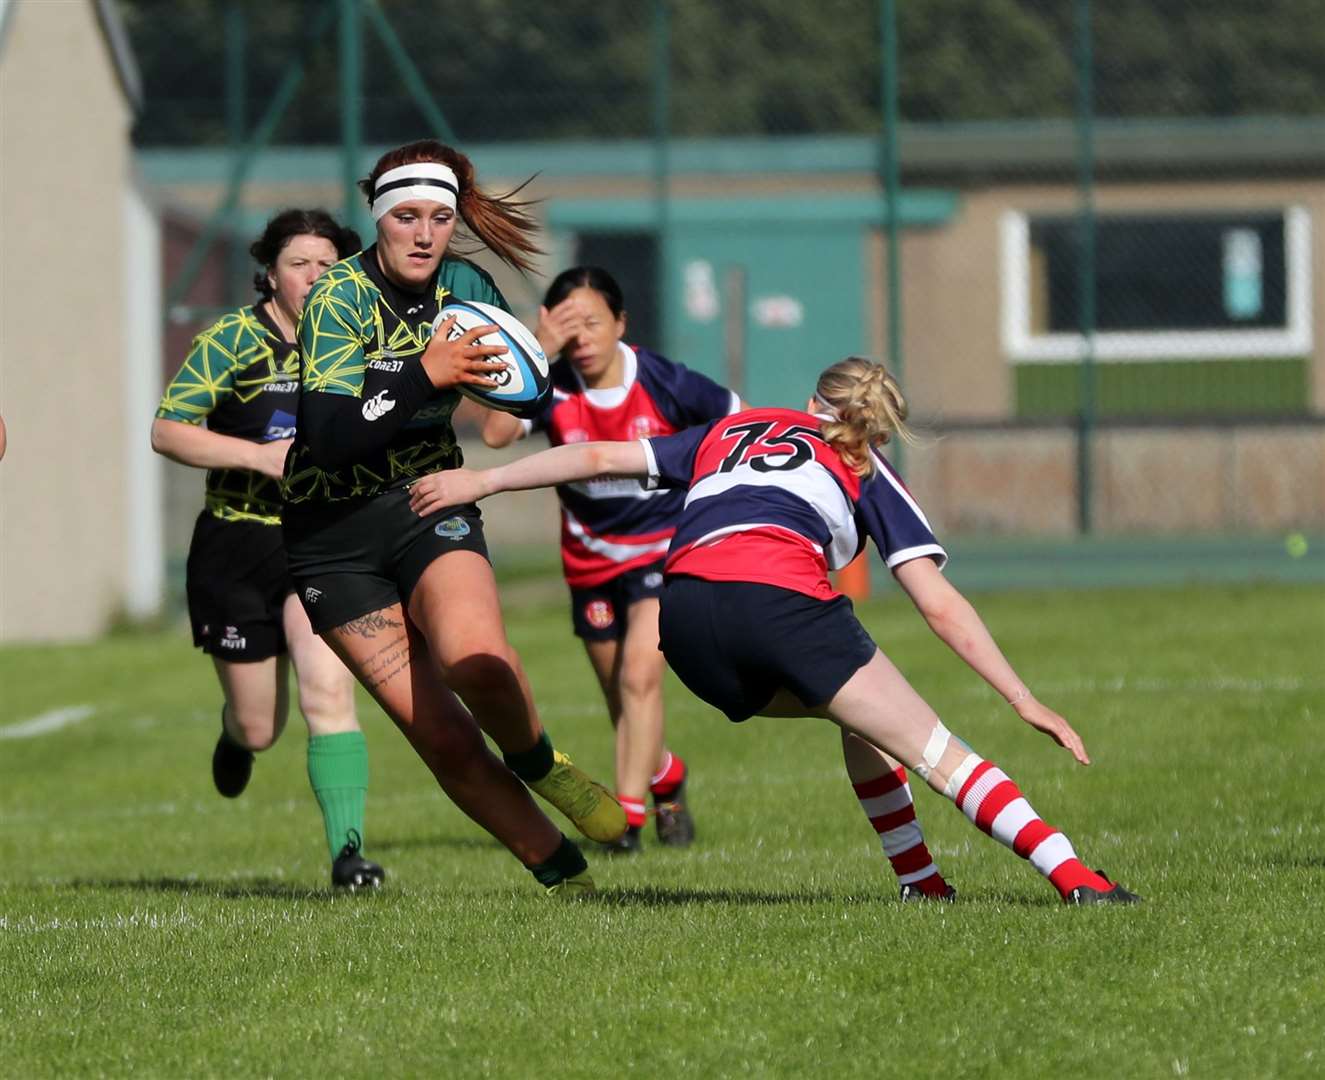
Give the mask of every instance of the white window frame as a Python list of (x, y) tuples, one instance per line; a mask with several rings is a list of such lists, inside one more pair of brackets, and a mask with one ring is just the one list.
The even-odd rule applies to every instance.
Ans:
[[(1163, 331), (1111, 331), (1093, 335), (1094, 359), (1107, 362), (1195, 359), (1279, 358), (1309, 356), (1313, 347), (1311, 283), (1311, 214), (1304, 206), (1283, 207), (1286, 296), (1284, 329)], [(1030, 329), (1030, 213), (1015, 210), (1004, 212), (1000, 220), (1001, 304), (1001, 339), (1005, 355), (1011, 363), (1070, 363), (1079, 361), (1085, 352), (1085, 341), (1080, 333), (1035, 334)]]

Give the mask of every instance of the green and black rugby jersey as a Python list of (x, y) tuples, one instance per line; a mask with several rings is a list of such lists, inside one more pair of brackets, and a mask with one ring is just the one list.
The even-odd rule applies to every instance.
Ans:
[[(205, 421), (209, 430), (259, 443), (293, 436), (296, 422), (298, 389), (298, 349), (284, 340), (262, 306), (247, 306), (227, 314), (196, 337), (182, 366), (168, 386), (155, 416), (196, 425)], [(210, 469), (206, 476), (206, 509), (222, 520), (245, 520), (279, 525), (282, 501), (279, 482), (260, 473), (242, 469)]]
[(420, 475), (461, 465), (462, 457), (450, 420), (460, 398), (456, 390), (436, 391), (427, 380), (420, 359), (431, 337), (433, 319), (449, 298), (485, 302), (510, 310), (487, 272), (464, 259), (444, 257), (430, 286), (419, 294), (402, 290), (383, 275), (374, 246), (333, 266), (313, 285), (299, 323), (301, 393), (297, 435), (285, 467), (284, 489), (287, 503), (324, 502), (367, 497), (401, 486)]

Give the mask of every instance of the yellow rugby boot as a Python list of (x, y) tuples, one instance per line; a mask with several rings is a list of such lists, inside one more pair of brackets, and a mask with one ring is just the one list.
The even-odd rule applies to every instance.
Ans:
[(569, 901), (577, 901), (596, 894), (596, 885), (587, 870), (574, 876), (563, 879), (555, 884), (546, 887), (546, 895)]
[(545, 776), (536, 781), (528, 782), (530, 788), (566, 816), (586, 838), (601, 843), (608, 843), (617, 839), (626, 831), (628, 824), (625, 812), (609, 790), (588, 776), (560, 751), (554, 751), (554, 765)]

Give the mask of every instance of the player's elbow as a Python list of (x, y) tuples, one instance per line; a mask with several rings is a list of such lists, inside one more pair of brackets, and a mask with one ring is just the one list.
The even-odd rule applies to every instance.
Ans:
[(969, 607), (959, 593), (949, 587), (940, 579), (933, 587), (916, 592), (911, 598), (921, 616), (932, 629), (942, 637), (944, 630), (954, 627), (962, 621), (963, 609)]
[(158, 418), (153, 421), (150, 431), (150, 444), (153, 451), (164, 456), (169, 453), (171, 441), (170, 437), (172, 433), (167, 425), (171, 424), (171, 421)]
[(635, 470), (628, 458), (629, 451), (634, 448), (635, 444), (607, 441), (584, 444), (589, 464), (589, 476), (614, 476), (633, 475)]

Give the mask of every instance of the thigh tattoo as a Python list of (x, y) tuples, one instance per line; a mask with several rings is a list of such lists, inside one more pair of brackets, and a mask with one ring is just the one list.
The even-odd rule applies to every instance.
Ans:
[(376, 651), (361, 662), (362, 673), (361, 680), (368, 690), (375, 691), (385, 686), (410, 667), (410, 647), (403, 621), (391, 618), (379, 611), (356, 618), (339, 628), (341, 633), (371, 640), (381, 639), (382, 644)]

